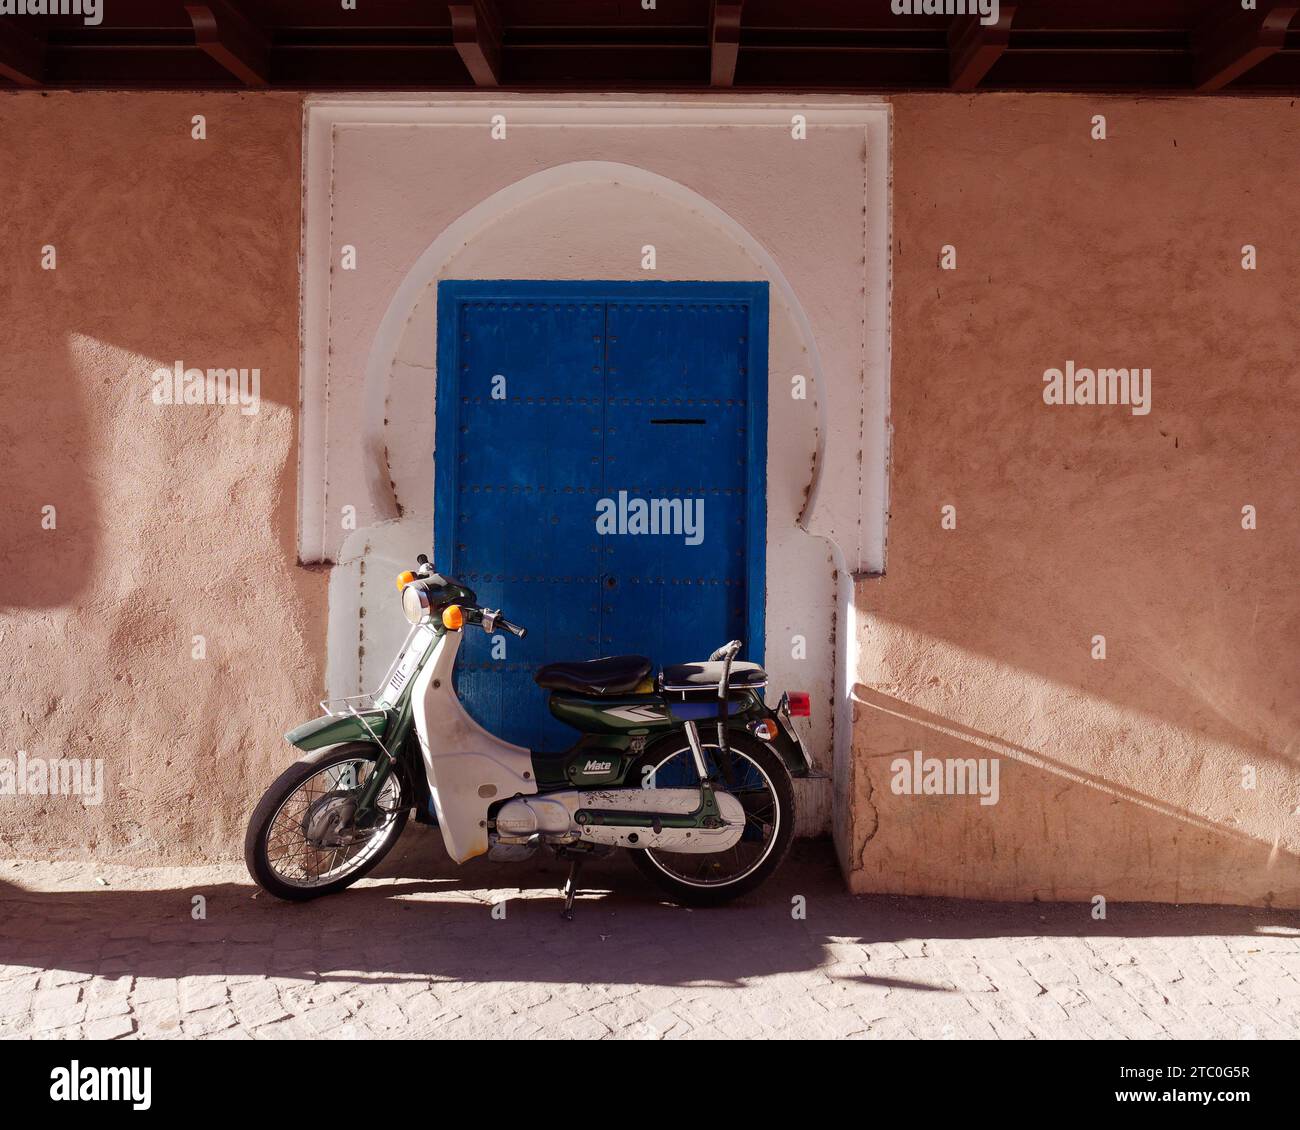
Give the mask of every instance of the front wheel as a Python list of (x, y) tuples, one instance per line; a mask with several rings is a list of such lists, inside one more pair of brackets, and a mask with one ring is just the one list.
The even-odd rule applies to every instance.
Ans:
[(377, 819), (368, 828), (357, 828), (352, 819), (360, 794), (375, 766), (377, 750), (368, 743), (347, 743), (307, 755), (293, 764), (272, 784), (251, 817), (245, 840), (245, 862), (253, 879), (270, 894), (286, 900), (303, 901), (342, 890), (376, 867), (399, 837), (408, 817), (408, 804), (398, 772), (391, 772), (380, 788)]
[[(745, 810), (746, 827), (735, 846), (720, 852), (694, 854), (651, 849), (632, 849), (633, 863), (679, 903), (696, 906), (719, 905), (758, 887), (778, 868), (788, 852), (793, 838), (795, 809), (793, 784), (785, 764), (768, 746), (748, 734), (728, 734), (729, 765), (720, 765), (718, 745), (703, 744), (706, 765), (715, 779), (715, 789), (733, 794)], [(625, 779), (631, 784), (663, 788), (699, 788), (699, 778), (685, 734), (674, 734), (655, 743), (634, 763)]]

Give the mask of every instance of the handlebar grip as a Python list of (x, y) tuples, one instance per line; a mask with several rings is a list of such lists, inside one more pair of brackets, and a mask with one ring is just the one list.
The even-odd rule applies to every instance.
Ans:
[(497, 610), (476, 608), (471, 610), (471, 622), (478, 623), (485, 632), (508, 631), (521, 639), (526, 638), (527, 630), (521, 626), (511, 623)]
[(729, 655), (733, 657), (737, 654), (743, 645), (741, 640), (732, 640), (727, 644), (713, 652), (709, 658), (708, 662), (714, 662), (728, 658)]

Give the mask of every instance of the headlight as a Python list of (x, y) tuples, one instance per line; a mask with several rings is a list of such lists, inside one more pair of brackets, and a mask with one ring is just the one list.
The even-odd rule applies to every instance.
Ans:
[(419, 582), (407, 584), (403, 589), (401, 598), (404, 616), (413, 624), (418, 624), (429, 618), (431, 614), (431, 604), (428, 594)]

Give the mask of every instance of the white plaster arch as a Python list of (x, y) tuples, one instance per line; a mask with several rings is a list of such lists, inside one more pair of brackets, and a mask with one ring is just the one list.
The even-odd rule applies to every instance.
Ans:
[(822, 363), (810, 322), (797, 295), (773, 256), (752, 233), (721, 208), (682, 183), (643, 168), (624, 163), (589, 160), (559, 164), (516, 181), (480, 201), (441, 232), (415, 262), (395, 292), (372, 342), (365, 373), (363, 442), (371, 457), (367, 463), (367, 490), (374, 521), (398, 518), (396, 500), (383, 460), (385, 405), (391, 370), (398, 357), (401, 339), (425, 292), (441, 278), (446, 265), (475, 236), (511, 212), (543, 194), (591, 184), (622, 184), (659, 195), (695, 212), (730, 235), (763, 272), (790, 313), (808, 350), (811, 381), (820, 394), (815, 399), (817, 415), (816, 457), (806, 501), (798, 524), (809, 533), (808, 516), (814, 512), (825, 463), (827, 400)]

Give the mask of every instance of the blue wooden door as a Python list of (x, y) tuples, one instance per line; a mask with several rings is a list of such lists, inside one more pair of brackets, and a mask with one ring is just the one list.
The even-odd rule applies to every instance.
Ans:
[(446, 282), (440, 284), (435, 563), (530, 630), (526, 641), (467, 631), (458, 668), (457, 688), (471, 715), (494, 734), (530, 748), (563, 749), (577, 735), (551, 717), (531, 675), (542, 663), (637, 651), (661, 664), (699, 659), (730, 638), (746, 639), (745, 657), (762, 660), (767, 287), (762, 284)]
[[(730, 639), (746, 637), (747, 577), (748, 309), (735, 302), (627, 300), (607, 304), (605, 495), (634, 513), (604, 540), (602, 646), (646, 654), (661, 664), (702, 659)], [(650, 532), (634, 522), (639, 501), (647, 505)]]

